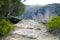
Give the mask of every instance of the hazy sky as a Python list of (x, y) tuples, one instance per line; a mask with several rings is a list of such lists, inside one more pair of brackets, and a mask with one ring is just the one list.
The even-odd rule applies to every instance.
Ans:
[(29, 5), (38, 5), (36, 4), (40, 5), (43, 5), (55, 3), (60, 3), (60, 0), (26, 0), (24, 3), (24, 4)]

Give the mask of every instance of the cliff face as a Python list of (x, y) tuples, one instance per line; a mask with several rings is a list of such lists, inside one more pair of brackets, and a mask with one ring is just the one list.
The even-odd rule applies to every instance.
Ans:
[(33, 19), (37, 21), (43, 21), (41, 22), (47, 21), (53, 16), (60, 16), (60, 4), (47, 4), (49, 5), (41, 6), (27, 6), (26, 4), (26, 9), (22, 17), (22, 18), (29, 19)]

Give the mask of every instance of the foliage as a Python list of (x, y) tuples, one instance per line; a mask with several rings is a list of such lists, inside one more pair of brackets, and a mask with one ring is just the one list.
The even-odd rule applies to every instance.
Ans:
[(13, 16), (18, 16), (19, 15), (20, 16), (23, 12), (25, 8), (24, 4), (23, 4), (20, 2), (15, 5), (16, 6), (11, 14)]
[(14, 30), (14, 26), (8, 21), (4, 19), (3, 18), (0, 22), (0, 36), (3, 36), (7, 34), (12, 30)]
[(60, 30), (60, 16), (55, 16), (57, 17), (54, 17), (49, 21), (48, 22), (46, 25), (47, 30), (49, 31)]
[(24, 10), (24, 6), (21, 1), (22, 0), (0, 0), (0, 19), (11, 15), (15, 16), (20, 14), (21, 15)]

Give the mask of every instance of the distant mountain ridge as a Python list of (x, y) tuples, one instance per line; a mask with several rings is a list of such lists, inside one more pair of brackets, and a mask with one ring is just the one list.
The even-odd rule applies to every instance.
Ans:
[(38, 9), (39, 11), (40, 6), (36, 6), (30, 5), (26, 5), (25, 8), (26, 6), (25, 11), (23, 15), (23, 18), (27, 18), (32, 19), (32, 15), (34, 15), (37, 11)]
[(22, 17), (24, 19), (33, 19), (39, 21), (47, 21), (53, 16), (60, 16), (60, 4), (54, 3), (56, 4), (50, 4), (43, 6), (36, 6), (26, 5), (26, 8), (24, 13)]

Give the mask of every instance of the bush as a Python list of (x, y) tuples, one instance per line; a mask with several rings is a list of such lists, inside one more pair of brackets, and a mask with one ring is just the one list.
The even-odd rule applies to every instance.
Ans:
[(3, 36), (7, 34), (12, 30), (14, 30), (14, 26), (8, 21), (4, 19), (3, 18), (0, 22), (0, 36)]
[(46, 26), (47, 30), (51, 32), (57, 30), (59, 31), (60, 29), (60, 16), (55, 16), (57, 17), (53, 17), (50, 21), (47, 22)]

